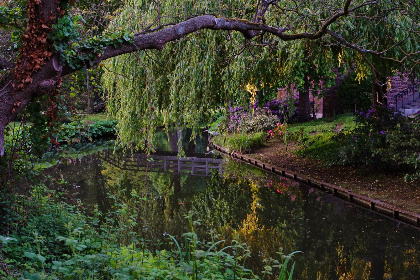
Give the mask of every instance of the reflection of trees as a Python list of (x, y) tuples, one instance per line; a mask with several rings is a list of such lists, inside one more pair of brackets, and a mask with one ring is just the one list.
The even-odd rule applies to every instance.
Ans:
[[(163, 238), (163, 233), (167, 232), (181, 240), (182, 234), (188, 231), (188, 222), (183, 218), (191, 204), (189, 199), (206, 184), (202, 177), (196, 177), (177, 174), (122, 170), (108, 163), (103, 162), (104, 168), (102, 172), (105, 179), (107, 192), (118, 198), (122, 202), (126, 204), (130, 204), (132, 209), (140, 213), (136, 230), (141, 238), (149, 240), (153, 245)], [(130, 194), (134, 190), (145, 199), (135, 203), (136, 199), (133, 199)]]
[[(196, 195), (194, 207), (197, 211), (202, 209), (198, 217), (225, 235), (224, 239), (229, 239), (235, 234), (239, 237), (241, 242), (246, 242), (251, 250), (252, 259), (249, 264), (256, 269), (262, 269), (264, 257), (278, 258), (277, 252), (282, 248), (286, 254), (299, 250), (304, 252), (295, 256), (296, 265), (294, 279), (382, 279), (389, 274), (394, 279), (416, 279), (418, 272), (419, 257), (417, 253), (420, 246), (418, 241), (407, 239), (407, 234), (415, 234), (418, 239), (419, 233), (401, 226), (401, 234), (395, 232), (395, 224), (386, 220), (382, 221), (363, 210), (342, 202), (334, 204), (326, 203), (334, 198), (330, 196), (323, 197), (312, 189), (291, 187), (286, 192), (287, 186), (280, 187), (284, 193), (278, 193), (274, 187), (267, 187), (263, 184), (256, 188), (251, 181), (217, 178), (217, 176), (212, 178), (205, 191)], [(226, 225), (230, 225), (232, 229), (226, 229)]]
[(216, 172), (211, 178), (207, 180), (207, 184), (205, 189), (194, 196), (192, 203), (192, 209), (198, 216), (202, 223), (213, 229), (218, 229), (230, 226), (234, 228), (238, 227), (241, 222), (250, 211), (249, 205), (252, 200), (252, 193), (247, 180), (240, 180), (228, 178), (221, 178)]
[[(259, 270), (263, 265), (263, 258), (269, 257), (278, 258), (277, 252), (281, 247), (286, 254), (299, 250), (303, 252), (294, 256), (296, 263), (294, 279), (366, 279), (367, 275), (372, 279), (416, 279), (419, 272), (419, 261), (420, 236), (419, 232), (403, 226), (396, 227), (394, 223), (377, 215), (370, 214), (363, 210), (345, 203), (326, 203), (334, 197), (321, 195), (312, 189), (303, 187), (299, 188), (286, 179), (280, 182), (273, 179), (274, 183), (267, 185), (271, 178), (242, 166), (225, 168), (230, 172), (257, 178), (251, 180), (243, 179), (223, 178), (216, 174), (212, 178), (195, 177), (173, 174), (138, 171), (125, 171), (105, 162), (101, 162), (92, 157), (81, 160), (82, 167), (71, 164), (61, 168), (69, 174), (64, 176), (71, 186), (78, 186), (85, 203), (97, 203), (101, 205), (100, 209), (111, 209), (106, 197), (107, 192), (127, 206), (128, 211), (133, 214), (139, 213), (136, 229), (138, 240), (147, 239), (153, 244), (163, 237), (164, 231), (173, 235), (181, 242), (183, 233), (189, 230), (188, 222), (183, 216), (190, 210), (195, 211), (195, 218), (201, 220), (201, 226), (196, 229), (202, 237), (208, 237), (211, 229), (224, 235), (223, 239), (230, 240), (235, 235), (250, 246), (252, 258), (248, 265)], [(146, 200), (139, 199), (132, 196), (133, 191)]]
[(104, 179), (101, 173), (102, 169), (101, 161), (94, 155), (88, 156), (81, 159), (67, 159), (57, 168), (56, 172), (65, 179), (66, 183), (63, 187), (72, 199), (78, 198), (82, 198), (83, 202), (89, 211), (92, 211), (94, 205), (98, 205), (99, 210), (106, 211), (110, 206), (106, 194), (107, 192), (104, 185)]

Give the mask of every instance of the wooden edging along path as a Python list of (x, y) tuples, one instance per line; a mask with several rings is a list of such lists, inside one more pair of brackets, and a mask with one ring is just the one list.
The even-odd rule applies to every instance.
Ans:
[(225, 154), (229, 155), (234, 159), (238, 160), (265, 170), (299, 182), (301, 182), (327, 193), (332, 194), (337, 197), (348, 202), (358, 205), (384, 215), (395, 220), (409, 224), (418, 228), (420, 228), (420, 214), (405, 210), (399, 209), (395, 206), (360, 194), (355, 193), (348, 189), (340, 187), (336, 185), (315, 180), (289, 170), (275, 166), (271, 166), (263, 162), (235, 152), (229, 152), (224, 148), (217, 145), (210, 141), (209, 144), (214, 147), (214, 149)]

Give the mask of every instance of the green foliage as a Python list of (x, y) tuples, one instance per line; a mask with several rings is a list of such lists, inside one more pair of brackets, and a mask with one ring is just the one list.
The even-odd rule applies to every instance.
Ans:
[[(107, 119), (102, 116), (96, 117), (97, 121), (74, 121), (70, 123), (60, 125), (58, 131), (57, 138), (53, 140), (56, 144), (54, 148), (48, 133), (48, 129), (40, 130), (39, 127), (45, 127), (45, 124), (38, 126), (32, 123), (24, 125), (7, 126), (5, 133), (6, 147), (7, 154), (13, 157), (12, 169), (16, 169), (17, 173), (26, 173), (35, 170), (48, 168), (57, 164), (60, 158), (79, 158), (96, 151), (108, 148), (113, 148), (115, 144), (112, 140), (108, 142), (109, 138), (103, 143), (100, 138), (115, 137), (115, 127), (117, 123), (115, 120)], [(9, 158), (0, 158), (0, 166), (3, 170), (7, 170)], [(0, 183), (4, 179), (0, 177)], [(35, 122), (40, 121), (35, 118)], [(90, 118), (95, 120), (95, 117)]]
[[(232, 133), (246, 133), (250, 134), (258, 132), (265, 132), (277, 126), (280, 120), (277, 116), (272, 114), (269, 110), (257, 108), (252, 112), (242, 107), (236, 107), (234, 108), (230, 108), (229, 113), (229, 119), (227, 123), (227, 132)], [(223, 126), (220, 131), (222, 132), (224, 131)]]
[(334, 133), (321, 133), (323, 134), (315, 135), (311, 136), (306, 139), (303, 144), (306, 148), (297, 151), (296, 154), (300, 156), (314, 158), (319, 159), (323, 161), (327, 164), (333, 164), (337, 162), (337, 156), (341, 148), (341, 144), (336, 138)]
[[(64, 193), (47, 189), (43, 184), (35, 184), (28, 198), (18, 195), (0, 194), (8, 197), (11, 213), (3, 214), (2, 223), (8, 223), (9, 227), (2, 227), (0, 234), (0, 252), (8, 269), (1, 274), (4, 279), (24, 278), (29, 279), (169, 279), (261, 279), (242, 265), (249, 253), (246, 245), (233, 240), (231, 245), (221, 246), (224, 240), (219, 240), (214, 236), (212, 242), (201, 242), (193, 229), (199, 225), (199, 221), (194, 221), (191, 212), (186, 216), (192, 231), (184, 234), (185, 243), (181, 244), (172, 236), (167, 234), (164, 241), (169, 249), (148, 250), (153, 246), (132, 230), (137, 223), (137, 209), (143, 200), (135, 191), (131, 191), (131, 202), (123, 203), (116, 196), (113, 210), (101, 219), (101, 213), (96, 210), (91, 218), (81, 212), (81, 205), (71, 206), (61, 201)], [(59, 190), (61, 182), (51, 181), (49, 184)], [(292, 267), (290, 274), (294, 273)]]
[(11, 27), (14, 28), (18, 28), (21, 22), (25, 19), (24, 14), (24, 13), (20, 7), (11, 8), (4, 6), (0, 6), (0, 28), (2, 28), (7, 29)]
[(389, 108), (379, 106), (373, 108), (366, 112), (358, 112), (355, 119), (349, 114), (340, 116), (333, 120), (322, 119), (304, 124), (296, 124), (289, 127), (291, 141), (298, 143), (302, 147), (296, 153), (301, 156), (305, 156), (320, 159), (327, 164), (337, 164), (348, 165), (353, 164), (370, 165), (380, 169), (401, 171), (406, 173), (406, 180), (414, 180), (420, 176), (419, 154), (420, 146), (420, 117), (407, 118), (395, 113)]
[(348, 113), (353, 113), (355, 110), (360, 111), (367, 111), (371, 107), (372, 103), (372, 84), (369, 79), (365, 79), (359, 82), (356, 81), (356, 75), (357, 74), (353, 73), (346, 77), (346, 78), (340, 86), (339, 85), (337, 96), (338, 103), (336, 106), (339, 114)]
[(58, 19), (58, 23), (53, 25), (53, 29), (50, 36), (54, 43), (55, 50), (59, 53), (62, 60), (67, 62), (71, 68), (92, 67), (95, 60), (103, 53), (105, 46), (112, 46), (116, 47), (126, 42), (132, 42), (133, 36), (123, 32), (110, 33), (99, 37), (95, 36), (82, 41), (80, 41), (80, 32), (81, 26), (78, 22), (84, 19), (80, 16), (75, 16), (67, 15)]
[(214, 143), (218, 144), (227, 148), (231, 151), (237, 151), (246, 153), (265, 145), (267, 137), (265, 132), (257, 132), (255, 133), (246, 133), (230, 134), (223, 136), (218, 136), (212, 139)]
[(219, 113), (213, 115), (212, 118), (212, 120), (208, 126), (209, 126), (208, 131), (214, 131), (221, 132), (222, 129), (219, 129), (223, 124), (225, 122), (226, 116), (222, 111), (217, 112)]
[[(125, 55), (105, 61), (106, 68), (103, 78), (104, 86), (109, 93), (108, 108), (119, 121), (119, 139), (124, 143), (134, 143), (140, 146), (144, 145), (146, 139), (150, 140), (153, 129), (162, 125), (198, 128), (210, 119), (212, 110), (227, 106), (231, 102), (245, 103), (248, 99), (245, 87), (254, 74), (262, 78), (251, 82), (260, 85), (263, 78), (273, 84), (278, 76), (269, 74), (267, 68), (274, 72), (278, 65), (268, 68), (258, 62), (260, 56), (256, 49), (248, 45), (243, 53), (243, 35), (232, 32), (216, 32), (204, 30), (168, 44), (162, 51), (152, 50), (136, 54)], [(121, 9), (121, 14), (111, 22), (109, 31), (123, 29), (135, 31), (140, 30), (152, 23), (150, 29), (160, 25), (171, 24), (187, 18), (186, 14), (199, 14), (206, 13), (235, 18), (252, 19), (256, 8), (255, 3), (243, 1), (206, 2), (171, 0), (157, 5), (139, 1), (126, 1)], [(154, 21), (158, 10), (160, 14), (158, 23)], [(235, 57), (235, 53), (242, 53), (241, 57)], [(258, 64), (258, 69), (254, 69), (254, 62)], [(253, 48), (248, 52), (248, 47)]]
[(392, 109), (379, 106), (371, 109), (365, 113), (360, 111), (356, 116), (357, 126), (352, 133), (342, 136), (345, 138), (340, 159), (343, 164), (374, 164), (380, 167), (384, 167), (388, 164), (393, 164), (390, 162), (387, 163), (388, 159), (383, 152), (385, 152), (387, 134), (396, 127), (402, 125), (404, 122), (404, 118), (400, 115), (395, 115)]
[(322, 118), (309, 122), (295, 124), (289, 125), (288, 131), (292, 134), (302, 134), (307, 137), (310, 134), (314, 134), (322, 132), (334, 132), (338, 127), (342, 130), (352, 130), (355, 126), (354, 114), (344, 114), (340, 115), (333, 119)]
[(62, 124), (58, 137), (59, 143), (64, 141), (68, 143), (79, 142), (85, 139), (91, 140), (94, 138), (105, 136), (115, 135), (115, 128), (117, 124), (117, 120), (99, 120), (95, 121), (74, 121), (70, 123), (66, 124)]
[(392, 109), (380, 106), (373, 108), (366, 113), (360, 112), (357, 116), (358, 125), (351, 133), (342, 136), (343, 146), (339, 154), (339, 161), (343, 164), (358, 164), (373, 165), (379, 168), (399, 170), (407, 173), (406, 179), (409, 180), (418, 178), (420, 174), (419, 170), (420, 130), (420, 120), (419, 115), (411, 119), (394, 113)]
[[(266, 132), (267, 130), (271, 129), (276, 126), (279, 121), (279, 120), (276, 116), (261, 110), (256, 110), (254, 114), (253, 115), (249, 114), (248, 114), (243, 118), (238, 127), (237, 131), (248, 133)], [(235, 131), (237, 130), (233, 130), (231, 131)]]
[(289, 141), (297, 143), (301, 148), (295, 153), (301, 156), (314, 158), (322, 160), (326, 164), (336, 164), (338, 161), (338, 155), (342, 146), (342, 135), (344, 135), (355, 128), (354, 116), (350, 114), (339, 115), (339, 116), (332, 120), (326, 119), (320, 119), (310, 122), (298, 124), (293, 124), (288, 127), (289, 137)]

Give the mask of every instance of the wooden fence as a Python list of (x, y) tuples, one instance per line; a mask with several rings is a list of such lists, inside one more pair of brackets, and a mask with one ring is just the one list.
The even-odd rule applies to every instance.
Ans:
[(221, 175), (222, 173), (222, 159), (193, 157), (184, 157), (156, 155), (148, 155), (135, 153), (133, 154), (128, 154), (123, 157), (115, 155), (112, 151), (108, 150), (99, 154), (99, 157), (103, 160), (123, 170), (136, 171), (162, 172), (199, 176), (211, 176), (211, 170), (217, 169)]

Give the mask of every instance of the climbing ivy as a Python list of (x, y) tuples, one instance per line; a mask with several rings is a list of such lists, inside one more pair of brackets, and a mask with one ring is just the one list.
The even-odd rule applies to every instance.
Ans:
[(50, 37), (54, 44), (55, 51), (60, 54), (60, 58), (64, 61), (68, 63), (71, 68), (76, 69), (85, 66), (92, 67), (96, 59), (102, 54), (106, 46), (110, 46), (117, 47), (123, 43), (132, 42), (133, 38), (133, 35), (125, 32), (108, 33), (102, 36), (95, 36), (82, 41), (80, 41), (80, 30), (83, 26), (79, 22), (84, 21), (82, 17), (78, 15), (74, 16), (70, 15), (66, 15), (59, 19), (57, 23), (52, 26), (52, 32), (50, 33)]
[(11, 8), (0, 6), (0, 28), (6, 29), (13, 28), (20, 28), (20, 24), (19, 23), (24, 20), (25, 20), (24, 13), (23, 13), (21, 8)]

